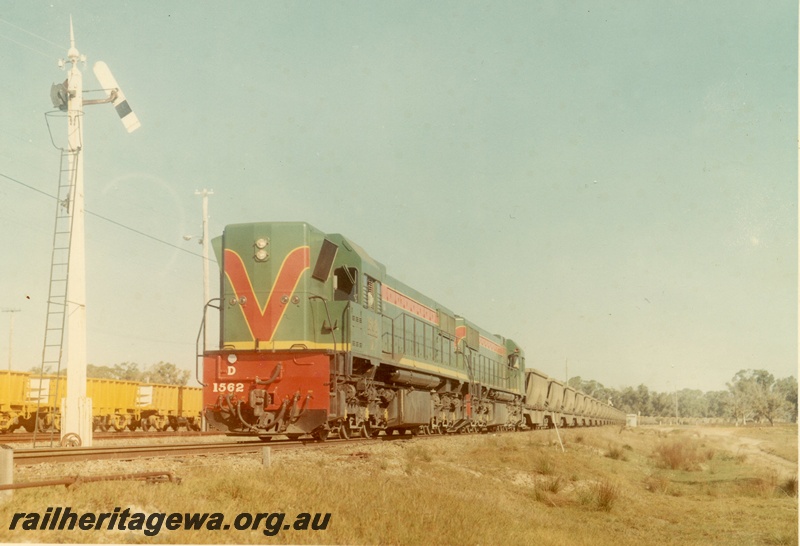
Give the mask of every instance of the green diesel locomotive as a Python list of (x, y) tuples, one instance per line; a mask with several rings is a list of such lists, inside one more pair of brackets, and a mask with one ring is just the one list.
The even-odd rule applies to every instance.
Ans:
[(453, 433), (564, 424), (600, 424), (602, 420), (568, 420), (551, 407), (526, 405), (531, 373), (526, 373), (524, 352), (514, 341), (490, 333), (387, 274), (386, 268), (349, 239), (339, 234), (326, 234), (304, 222), (269, 222), (229, 225), (213, 243), (221, 269), (219, 348), (203, 351), (204, 404), (210, 425), (231, 432), (258, 436), (267, 441), (277, 434), (295, 438), (308, 433), (321, 440), (333, 432), (345, 438), (353, 434), (368, 436), (397, 431)]

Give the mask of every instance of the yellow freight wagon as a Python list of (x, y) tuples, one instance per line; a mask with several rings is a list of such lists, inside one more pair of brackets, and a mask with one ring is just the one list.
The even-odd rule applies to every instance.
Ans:
[(87, 395), (92, 401), (92, 410), (94, 427), (106, 432), (110, 429), (121, 431), (127, 428), (131, 430), (135, 429), (139, 420), (139, 411), (137, 407), (137, 402), (139, 382), (110, 379), (88, 378), (87, 383)]
[(198, 387), (187, 387), (183, 386), (181, 391), (183, 396), (181, 407), (181, 417), (187, 420), (188, 428), (195, 430), (200, 430), (202, 418), (202, 388)]
[[(163, 431), (169, 427), (177, 431), (180, 426), (185, 426), (189, 429), (200, 430), (200, 416), (202, 396), (201, 389), (176, 385), (158, 384), (143, 384), (139, 386), (138, 405), (141, 415), (141, 426), (144, 431), (153, 430)], [(193, 391), (199, 391), (196, 395)]]
[(0, 375), (0, 433), (12, 432), (21, 426), (25, 426), (30, 418), (30, 405), (28, 400), (29, 384), (29, 372), (3, 371)]
[(31, 415), (30, 428), (26, 425), (26, 430), (32, 430), (37, 419), (33, 418), (38, 414), (38, 431), (60, 430), (60, 410), (62, 401), (66, 397), (67, 387), (67, 380), (65, 376), (49, 375), (40, 375), (34, 372), (30, 377), (30, 389), (28, 397)]

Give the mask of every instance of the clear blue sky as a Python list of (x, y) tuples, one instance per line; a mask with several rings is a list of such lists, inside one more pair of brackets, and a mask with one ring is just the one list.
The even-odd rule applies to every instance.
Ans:
[[(526, 349), (528, 365), (562, 379), (565, 371), (615, 387), (722, 389), (740, 368), (765, 368), (780, 378), (797, 374), (797, 81), (797, 3), (728, 1), (390, 2), (6, 2), (0, 16), (2, 116), (0, 173), (52, 195), (57, 189), (59, 153), (52, 146), (43, 114), (51, 109), (49, 87), (65, 78), (55, 61), (66, 56), (72, 14), (78, 50), (88, 58), (83, 87), (98, 89), (91, 67), (98, 59), (108, 63), (142, 122), (141, 130), (127, 135), (110, 106), (87, 106), (85, 123), (86, 209), (186, 250), (167, 246), (90, 215), (87, 220), (89, 362), (103, 366), (131, 360), (145, 366), (163, 359), (192, 370), (203, 291), (200, 246), (181, 237), (200, 234), (201, 202), (194, 190), (210, 188), (211, 233), (218, 236), (226, 223), (302, 219), (325, 231), (346, 234), (387, 266), (391, 274), (487, 329), (514, 339)], [(0, 308), (16, 308), (12, 364), (26, 370), (40, 362), (54, 210), (54, 201), (0, 175)], [(0, 365), (6, 367), (10, 313), (0, 314)]]

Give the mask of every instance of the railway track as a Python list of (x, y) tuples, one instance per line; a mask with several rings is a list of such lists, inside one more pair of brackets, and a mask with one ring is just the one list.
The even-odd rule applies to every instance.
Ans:
[[(220, 436), (226, 433), (219, 431), (179, 431), (177, 432), (97, 432), (93, 433), (93, 440), (106, 440), (111, 439), (116, 440), (139, 439), (145, 438), (149, 439), (179, 437), (193, 437)], [(0, 444), (23, 443), (32, 443), (34, 438), (34, 433), (17, 433), (0, 434)], [(51, 438), (51, 432), (41, 432), (36, 435), (36, 442), (43, 445), (50, 442)], [(54, 444), (60, 443), (60, 433), (56, 432), (52, 434)]]
[[(204, 443), (159, 445), (149, 445), (65, 448), (43, 448), (14, 450), (14, 465), (30, 465), (44, 463), (69, 462), (109, 459), (121, 459), (125, 460), (137, 458), (200, 455), (227, 453), (225, 454), (253, 452), (260, 450), (265, 444), (259, 441), (249, 441), (245, 442)], [(292, 442), (297, 445), (303, 442)]]
[(343, 443), (356, 443), (407, 440), (414, 436), (407, 435), (403, 436), (383, 436), (376, 438), (331, 439), (323, 443), (311, 439), (264, 442), (257, 440), (241, 440), (233, 442), (156, 445), (146, 445), (97, 447), (14, 449), (14, 464), (19, 466), (46, 463), (55, 463), (110, 459), (125, 460), (140, 458), (171, 457), (259, 452), (265, 446), (277, 450), (296, 448), (301, 445), (316, 449)]

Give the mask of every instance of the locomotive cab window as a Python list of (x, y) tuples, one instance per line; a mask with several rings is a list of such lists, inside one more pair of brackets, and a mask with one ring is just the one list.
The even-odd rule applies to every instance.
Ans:
[(358, 269), (349, 267), (343, 266), (336, 269), (333, 276), (334, 288), (334, 301), (357, 301), (357, 291)]

